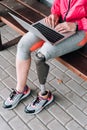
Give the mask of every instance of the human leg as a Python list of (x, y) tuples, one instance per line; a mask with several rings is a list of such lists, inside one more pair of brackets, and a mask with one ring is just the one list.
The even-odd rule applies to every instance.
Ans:
[(44, 45), (39, 50), (36, 55), (35, 61), (36, 65), (37, 73), (40, 84), (40, 88), (41, 86), (40, 90), (41, 90), (36, 99), (31, 102), (33, 103), (31, 103), (25, 107), (25, 112), (31, 114), (35, 114), (39, 112), (46, 106), (53, 101), (53, 94), (52, 96), (51, 92), (47, 91), (45, 87), (45, 85), (47, 77), (49, 71), (49, 67), (46, 63), (46, 61), (52, 58), (54, 58), (60, 56), (61, 56), (70, 52), (76, 50), (80, 48), (80, 46), (77, 46), (78, 42), (80, 42), (84, 37), (84, 33), (82, 32), (80, 33), (79, 33), (74, 36), (73, 37), (66, 40), (62, 42), (56, 46), (53, 46), (49, 43), (44, 43)]
[(15, 90), (13, 90), (13, 91), (7, 99), (3, 104), (3, 107), (5, 108), (14, 109), (12, 108), (16, 107), (19, 102), (30, 94), (30, 89), (26, 84), (28, 73), (30, 67), (31, 61), (31, 57), (29, 49), (34, 43), (40, 40), (39, 38), (35, 36), (31, 33), (30, 32), (23, 36), (22, 38), (19, 42), (17, 50), (16, 62), (16, 66), (17, 80), (17, 85)]
[[(29, 60), (24, 60), (16, 59), (16, 68), (17, 80), (17, 84), (16, 89), (18, 92), (22, 92), (24, 89), (25, 84), (26, 86), (27, 77), (30, 66), (31, 62), (31, 58), (27, 59)], [(20, 88), (20, 86), (21, 86), (21, 87)]]
[(62, 56), (63, 55), (67, 54), (76, 50), (80, 49), (80, 48), (84, 46), (79, 46), (78, 43), (79, 43), (83, 40), (85, 36), (85, 32), (83, 31), (78, 31), (76, 34), (71, 37), (70, 37), (67, 39), (61, 42), (55, 46), (53, 46), (49, 43), (44, 44), (39, 50), (38, 52), (42, 52), (40, 53), (44, 54), (46, 61), (48, 61), (50, 59)]

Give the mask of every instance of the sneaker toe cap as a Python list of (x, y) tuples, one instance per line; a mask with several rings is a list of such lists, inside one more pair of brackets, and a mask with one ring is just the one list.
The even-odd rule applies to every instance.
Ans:
[(3, 108), (11, 108), (12, 106), (12, 104), (8, 104), (5, 102), (3, 102)]
[(35, 110), (34, 110), (30, 108), (29, 110), (28, 106), (26, 106), (24, 111), (27, 113), (32, 113), (30, 114), (35, 113)]

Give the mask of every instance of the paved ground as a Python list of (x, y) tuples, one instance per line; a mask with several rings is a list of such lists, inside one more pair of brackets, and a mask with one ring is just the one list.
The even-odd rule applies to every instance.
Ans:
[[(75, 74), (69, 70), (65, 66), (54, 60), (51, 60), (47, 63), (50, 64), (50, 72), (47, 81), (47, 85), (46, 83), (47, 88), (51, 90), (55, 97), (55, 99), (53, 103), (48, 106), (42, 111), (39, 114), (32, 116), (29, 115), (24, 112), (24, 108), (36, 95), (36, 94), (39, 90), (39, 85), (36, 72), (35, 65), (33, 58), (34, 56), (34, 52), (32, 55), (32, 62), (30, 71), (30, 75), (28, 76), (28, 80), (27, 84), (31, 87), (32, 91), (32, 93), (27, 99), (23, 101), (13, 110), (6, 110), (2, 108), (3, 101), (7, 98), (11, 90), (11, 88), (15, 88), (16, 84), (16, 72), (15, 65), (16, 45), (14, 46), (9, 48), (5, 50), (0, 52), (0, 130), (51, 130), (87, 130), (87, 82), (86, 82)], [(2, 35), (3, 43), (13, 38), (18, 36), (18, 34), (11, 29), (6, 26), (4, 26), (1, 30)], [(59, 84), (58, 85), (58, 80), (60, 77), (63, 81), (63, 83)]]

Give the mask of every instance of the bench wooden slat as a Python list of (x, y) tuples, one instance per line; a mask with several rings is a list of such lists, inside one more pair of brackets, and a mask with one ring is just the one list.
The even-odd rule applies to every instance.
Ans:
[[(20, 5), (18, 9), (18, 7), (14, 10), (11, 6), (10, 8), (8, 3), (0, 2), (2, 6), (6, 7), (8, 9), (9, 13), (10, 11), (14, 13), (24, 20), (30, 24), (31, 24), (43, 18), (42, 14), (41, 16), (40, 13), (35, 13), (37, 12), (33, 10), (32, 12), (32, 8), (29, 8), (29, 6), (27, 7), (24, 5), (23, 7), (23, 3), (21, 7)], [(19, 24), (7, 13), (4, 14), (4, 19), (2, 16), (1, 19), (2, 21), (15, 29), (19, 32), (19, 33), (24, 34), (23, 31), (26, 32), (26, 30)], [(35, 17), (32, 17), (33, 16)]]
[[(41, 19), (43, 18), (43, 16), (39, 14), (38, 14), (30, 9), (29, 9), (23, 8), (25, 9), (20, 10), (22, 9), (18, 10), (16, 10), (17, 12), (23, 16), (31, 21), (32, 21), (32, 23), (36, 22)], [(32, 18), (32, 16), (33, 16), (33, 17)]]
[(78, 51), (78, 53), (82, 55), (87, 58), (87, 43), (85, 46)]
[[(10, 19), (11, 16), (8, 15), (4, 16), (4, 18), (3, 17), (0, 17), (1, 21), (3, 21), (6, 24), (11, 27), (22, 35), (24, 35), (24, 33), (26, 33), (27, 31), (16, 21), (13, 18)], [(10, 20), (9, 20), (10, 19)]]
[[(24, 20), (28, 21), (26, 22), (31, 22), (32, 23), (37, 21), (43, 18), (45, 16), (40, 15), (40, 13), (37, 14), (37, 13), (30, 8), (26, 8), (26, 7), (22, 5), (21, 8), (18, 8), (14, 10), (13, 8), (9, 7), (9, 5), (2, 2), (0, 2), (2, 5), (3, 6), (7, 8), (9, 12), (10, 11), (11, 11), (16, 14), (17, 14), (23, 18), (24, 18)], [(4, 14), (3, 13), (3, 15), (4, 15)], [(33, 16), (33, 17), (32, 18), (32, 16)]]
[[(30, 8), (35, 11), (35, 12), (40, 14), (44, 17), (48, 16), (50, 13), (50, 8), (39, 2), (37, 1), (39, 0), (33, 0), (32, 2), (28, 1), (27, 0), (25, 4), (25, 0), (15, 0), (18, 1), (20, 4), (21, 2), (23, 6), (24, 5), (28, 8)], [(33, 3), (33, 1), (34, 1), (34, 2)]]
[(78, 69), (76, 70), (78, 70), (84, 74), (85, 75), (87, 75), (87, 58), (79, 54), (78, 51), (76, 51), (71, 53), (70, 53), (61, 57), (62, 59), (68, 63), (76, 68)]
[(9, 41), (5, 44), (4, 44), (2, 49), (4, 49), (16, 44), (17, 44), (21, 37), (22, 36), (18, 36), (18, 37), (14, 39)]

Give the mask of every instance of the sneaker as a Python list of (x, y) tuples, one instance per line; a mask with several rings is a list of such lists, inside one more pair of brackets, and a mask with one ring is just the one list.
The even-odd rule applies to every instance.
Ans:
[(25, 112), (31, 114), (37, 114), (38, 113), (45, 107), (53, 101), (53, 96), (50, 91), (48, 91), (46, 96), (42, 96), (40, 93), (38, 97), (37, 95), (37, 98), (32, 101), (29, 105), (25, 107)]
[(13, 89), (13, 90), (9, 96), (5, 102), (4, 100), (3, 106), (4, 108), (11, 109), (15, 108), (18, 104), (19, 102), (31, 94), (29, 93), (31, 92), (29, 87), (26, 85), (23, 92), (21, 93), (20, 93)]

